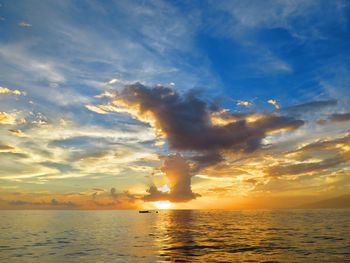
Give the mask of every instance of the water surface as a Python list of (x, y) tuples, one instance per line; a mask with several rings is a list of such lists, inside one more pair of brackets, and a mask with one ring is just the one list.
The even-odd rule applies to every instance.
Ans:
[(350, 210), (326, 210), (266, 210), (220, 211), (187, 210), (183, 211), (161, 211), (157, 214), (140, 214), (135, 211), (0, 211), (0, 262), (318, 262), (350, 262)]

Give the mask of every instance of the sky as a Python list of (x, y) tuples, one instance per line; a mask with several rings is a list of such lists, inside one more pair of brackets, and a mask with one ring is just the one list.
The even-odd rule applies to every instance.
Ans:
[(0, 209), (162, 209), (261, 208), (294, 207), (305, 203), (350, 193), (350, 2), (341, 0), (195, 1), (80, 1), (32, 0), (22, 1), (0, 0)]

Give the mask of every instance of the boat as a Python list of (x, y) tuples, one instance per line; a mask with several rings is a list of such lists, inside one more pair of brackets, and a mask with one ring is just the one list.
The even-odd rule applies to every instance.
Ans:
[[(148, 210), (139, 210), (139, 213), (152, 213), (152, 211)], [(158, 211), (153, 211), (156, 213), (158, 213)]]
[(151, 211), (147, 210), (140, 210), (139, 213), (151, 213)]

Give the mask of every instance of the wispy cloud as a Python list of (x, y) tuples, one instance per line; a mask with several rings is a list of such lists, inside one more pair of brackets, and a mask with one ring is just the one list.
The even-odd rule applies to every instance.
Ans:
[(32, 25), (30, 23), (23, 21), (17, 24), (21, 27), (31, 27)]

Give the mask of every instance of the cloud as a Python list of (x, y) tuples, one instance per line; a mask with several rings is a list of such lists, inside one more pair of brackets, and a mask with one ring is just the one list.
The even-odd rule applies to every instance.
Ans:
[[(111, 1), (106, 4), (87, 2), (84, 11), (99, 19), (99, 23), (80, 18), (79, 3), (52, 1), (38, 1), (34, 9), (25, 1), (8, 6), (8, 11), (15, 10), (13, 23), (4, 23), (5, 31), (18, 33), (0, 45), (2, 84), (7, 85), (13, 90), (19, 82), (28, 93), (35, 104), (29, 104), (17, 94), (1, 96), (2, 111), (15, 116), (11, 121), (5, 119), (4, 123), (19, 125), (10, 127), (1, 125), (3, 142), (17, 148), (15, 152), (1, 154), (3, 174), (7, 176), (3, 156), (8, 155), (8, 166), (19, 168), (12, 173), (21, 176), (27, 174), (37, 175), (46, 180), (51, 180), (50, 174), (44, 175), (43, 171), (58, 172), (56, 168), (70, 169), (56, 164), (69, 163), (81, 170), (69, 176), (74, 177), (91, 173), (98, 186), (107, 188), (104, 182), (125, 177), (128, 184), (134, 183), (147, 173), (144, 164), (136, 163), (141, 153), (181, 152), (191, 168), (191, 175), (199, 171), (208, 176), (236, 177), (259, 177), (261, 168), (284, 163), (282, 147), (290, 149), (320, 138), (335, 136), (341, 125), (314, 128), (314, 123), (305, 115), (309, 123), (295, 133), (284, 132), (275, 134), (280, 131), (298, 129), (304, 122), (297, 117), (291, 118), (290, 113), (312, 111), (320, 118), (319, 108), (333, 107), (333, 102), (312, 102), (278, 110), (274, 114), (263, 112), (240, 113), (228, 111), (224, 113), (214, 111), (208, 101), (213, 94), (227, 93), (234, 86), (236, 90), (235, 97), (245, 99), (262, 90), (258, 87), (264, 87), (268, 99), (273, 98), (280, 88), (281, 80), (287, 87), (295, 85), (293, 102), (305, 93), (317, 90), (318, 69), (317, 64), (329, 60), (322, 58), (319, 62), (308, 50), (314, 50), (310, 43), (317, 32), (326, 33), (320, 43), (326, 44), (327, 38), (335, 40), (330, 31), (320, 32), (320, 23), (327, 24), (327, 29), (336, 28), (343, 32), (340, 24), (328, 23), (330, 19), (340, 20), (347, 9), (340, 1), (319, 4), (315, 1), (249, 1), (205, 3), (194, 11), (192, 4), (179, 5), (161, 1), (153, 2), (141, 2)], [(111, 95), (113, 87), (121, 87), (131, 79), (140, 79), (146, 83), (161, 83), (169, 87), (173, 86), (169, 81), (176, 81), (177, 102), (156, 101), (157, 110), (148, 108), (146, 114), (140, 114), (138, 106), (128, 108), (135, 120), (128, 119), (124, 114), (108, 114), (118, 109), (114, 103), (115, 96)], [(221, 69), (209, 55), (210, 49), (218, 45), (201, 45), (199, 36), (204, 36), (239, 50), (239, 56), (228, 60), (228, 64), (237, 65), (235, 77), (227, 83)], [(193, 92), (195, 99), (187, 98), (187, 93), (178, 93), (192, 86), (199, 87), (213, 86), (213, 92), (201, 99)], [(21, 115), (38, 110), (47, 115), (47, 125), (34, 125), (46, 123), (46, 119), (25, 117), (28, 122), (33, 119), (34, 124), (20, 124)], [(86, 136), (89, 143), (79, 143), (72, 145), (61, 143), (62, 147), (53, 147), (52, 141), (61, 141), (78, 136)], [(290, 80), (297, 78), (299, 86), (291, 81), (284, 81), (285, 74), (299, 67), (300, 61), (316, 63), (316, 68), (304, 63), (305, 71), (294, 70)], [(51, 120), (53, 115), (68, 117), (74, 125), (61, 127)], [(38, 170), (17, 163), (17, 156), (29, 156), (22, 162), (28, 165), (32, 163)], [(33, 24), (33, 28), (19, 28), (17, 22), (25, 20)], [(311, 67), (314, 81), (305, 83), (303, 79)], [(91, 105), (99, 99), (112, 101), (109, 106)], [(297, 60), (294, 52), (311, 55), (306, 61)], [(307, 42), (301, 43), (295, 38), (296, 34), (310, 37)], [(312, 164), (331, 157), (327, 155), (308, 160)], [(33, 30), (35, 37), (24, 40), (22, 34)], [(154, 140), (150, 123), (161, 137)], [(281, 74), (272, 79), (265, 74), (272, 71)], [(251, 156), (249, 161), (235, 162), (242, 156)], [(96, 141), (94, 137), (114, 138), (102, 142)], [(204, 110), (197, 110), (196, 101), (202, 102)], [(145, 127), (131, 129), (126, 122)], [(162, 140), (166, 144), (155, 147), (153, 142)], [(80, 187), (87, 187), (89, 179), (84, 178)], [(44, 161), (53, 169), (42, 170)], [(320, 15), (320, 9), (326, 10), (328, 15)], [(127, 183), (118, 181), (118, 189)], [(119, 172), (125, 167), (130, 168), (129, 172)], [(206, 167), (212, 167), (212, 172), (203, 171)], [(96, 93), (103, 93), (100, 97), (91, 98)], [(125, 147), (123, 143), (141, 146)], [(340, 105), (344, 96), (337, 96)], [(320, 92), (318, 98), (329, 96)], [(253, 89), (245, 89), (244, 84), (250, 85)], [(241, 105), (250, 106), (243, 99)], [(148, 124), (140, 124), (139, 120), (145, 120)], [(194, 192), (202, 192), (191, 185)], [(49, 18), (56, 23), (45, 23)], [(346, 91), (346, 80), (341, 87)], [(108, 201), (113, 202), (108, 190)], [(259, 75), (250, 66), (255, 65)], [(23, 133), (27, 137), (15, 138)], [(334, 73), (328, 72), (324, 77), (328, 77)], [(308, 89), (299, 89), (310, 84)], [(344, 106), (336, 111), (346, 110)], [(303, 162), (298, 160), (287, 164)]]
[(252, 105), (253, 104), (249, 101), (238, 100), (236, 104), (238, 106), (246, 106), (247, 107)]
[(110, 195), (113, 200), (118, 204), (125, 203), (133, 203), (140, 199), (135, 195), (130, 193), (129, 191), (125, 191), (121, 193), (117, 193), (116, 188), (112, 187), (110, 190)]
[[(258, 75), (262, 74), (281, 73), (286, 73), (288, 74), (293, 72), (293, 69), (291, 65), (290, 65), (286, 62), (272, 54), (271, 51), (261, 47), (262, 46), (257, 45), (251, 50), (251, 54), (256, 56), (256, 60), (252, 64), (248, 64), (248, 68), (250, 68), (254, 70)], [(254, 74), (253, 72), (250, 74)]]
[(333, 100), (314, 101), (309, 102), (291, 106), (289, 107), (282, 108), (281, 110), (287, 112), (301, 112), (318, 110), (324, 108), (332, 107), (337, 105), (337, 100), (335, 100), (331, 99)]
[(105, 191), (104, 189), (96, 188), (93, 189), (95, 192), (91, 195), (92, 197), (93, 206), (97, 207), (99, 209), (134, 209), (138, 208), (139, 203), (141, 199), (141, 195), (134, 194), (129, 192), (130, 191), (117, 192), (116, 188), (112, 187), (109, 191)]
[(24, 134), (21, 130), (17, 129), (9, 129), (8, 131), (12, 134), (19, 137), (24, 137), (26, 136), (25, 133)]
[(107, 114), (109, 113), (105, 111), (100, 108), (100, 107), (92, 105), (85, 105), (86, 108), (91, 111), (99, 114)]
[(345, 146), (350, 143), (350, 134), (348, 134), (340, 138), (338, 138), (331, 140), (321, 140), (311, 143), (308, 144), (296, 150), (289, 152), (290, 153), (303, 153), (307, 151), (317, 151), (328, 150), (343, 146)]
[(51, 205), (54, 206), (61, 206), (74, 207), (77, 205), (71, 202), (72, 201), (66, 202), (61, 202), (55, 199), (52, 199), (51, 201)]
[(331, 140), (321, 140), (306, 145), (300, 148), (286, 153), (288, 160), (294, 163), (271, 166), (269, 168), (265, 169), (268, 176), (272, 176), (295, 175), (313, 173), (337, 167), (350, 161), (350, 150), (349, 146), (350, 138), (350, 134), (348, 134), (343, 137)]
[(329, 116), (327, 117), (329, 118), (319, 119), (315, 122), (320, 125), (324, 125), (330, 123), (340, 123), (350, 121), (350, 113), (334, 113)]
[[(283, 29), (288, 31), (291, 35), (297, 39), (302, 40), (306, 38), (311, 39), (315, 38), (319, 40), (322, 36), (321, 31), (323, 31), (328, 24), (334, 22), (342, 24), (346, 16), (346, 1), (303, 1), (300, 0), (290, 1), (270, 0), (262, 1), (257, 0), (245, 1), (234, 0), (232, 1), (223, 1), (218, 4), (214, 1), (215, 7), (226, 12), (232, 16), (231, 20), (232, 28), (231, 34), (235, 33), (239, 36), (244, 32), (257, 30), (262, 28), (273, 29)], [(327, 10), (327, 16), (324, 16), (324, 10)], [(312, 26), (309, 25), (313, 22)]]
[(3, 145), (0, 141), (0, 152), (4, 152), (13, 151), (14, 149), (14, 147), (4, 144)]
[[(113, 105), (123, 111), (128, 112), (139, 119), (150, 123), (160, 134), (168, 139), (169, 146), (172, 150), (204, 152), (226, 150), (232, 150), (250, 152), (259, 148), (262, 140), (267, 134), (282, 130), (293, 130), (301, 127), (305, 122), (288, 117), (270, 113), (264, 114), (254, 121), (242, 118), (240, 121), (231, 121), (222, 125), (217, 125), (212, 122), (211, 117), (212, 112), (208, 103), (200, 99), (191, 91), (181, 95), (171, 88), (157, 86), (155, 87), (148, 87), (136, 82), (135, 84), (125, 86), (123, 89), (118, 91), (112, 101)], [(217, 112), (222, 112), (220, 108)]]
[(283, 131), (293, 131), (304, 125), (304, 121), (287, 116), (281, 115), (277, 112), (260, 112), (240, 113), (232, 112), (217, 106), (213, 107), (211, 103), (203, 100), (196, 95), (193, 90), (186, 93), (179, 93), (170, 87), (157, 86), (149, 87), (138, 83), (127, 85), (116, 91), (114, 96), (110, 100), (107, 105), (117, 111), (129, 113), (138, 120), (149, 123), (154, 129), (158, 137), (166, 137), (170, 151), (179, 152), (183, 155), (170, 155), (164, 162), (162, 169), (170, 185), (170, 193), (165, 193), (152, 186), (148, 189), (148, 195), (144, 196), (144, 201), (167, 200), (175, 202), (181, 202), (193, 199), (197, 196), (191, 189), (191, 177), (203, 169), (224, 161), (228, 153), (236, 154), (240, 153), (249, 154), (264, 148), (263, 139), (270, 135)]
[(255, 184), (259, 182), (255, 179), (251, 178), (250, 179), (246, 179), (244, 182), (252, 184)]
[(329, 120), (334, 123), (337, 122), (343, 122), (350, 121), (350, 113), (335, 113), (330, 116)]
[(339, 165), (345, 163), (349, 161), (349, 159), (344, 159), (343, 156), (336, 156), (338, 157), (330, 158), (317, 162), (308, 162), (289, 165), (287, 165), (275, 166), (267, 169), (267, 173), (270, 177), (271, 176), (294, 175), (310, 173), (311, 172), (321, 171), (327, 169), (338, 166)]
[(16, 122), (16, 115), (12, 113), (1, 112), (0, 110), (0, 124), (15, 124)]
[(242, 2), (238, 1), (225, 1), (218, 5), (218, 8), (223, 9), (233, 15), (239, 25), (250, 28), (255, 27), (287, 27), (286, 21), (290, 18), (297, 15), (300, 16), (304, 15), (303, 12), (313, 6), (309, 1), (305, 3), (301, 1), (256, 1), (251, 1)]
[[(63, 63), (58, 62), (57, 60), (51, 57), (47, 58), (35, 55), (31, 50), (32, 46), (31, 42), (26, 43), (12, 43), (8, 44), (0, 43), (0, 56), (3, 61), (6, 61), (6, 64), (2, 66), (5, 73), (8, 74), (6, 80), (13, 82), (13, 78), (21, 76), (21, 81), (26, 83), (31, 89), (31, 94), (39, 95), (40, 91), (42, 96), (42, 81), (45, 80), (51, 83), (63, 83), (65, 79), (59, 68), (63, 67)], [(53, 90), (51, 85), (51, 87), (45, 86), (46, 95)], [(14, 67), (21, 75), (14, 74), (13, 69)], [(56, 95), (64, 96), (57, 91)], [(37, 84), (41, 88), (36, 87)]]
[(92, 190), (96, 191), (97, 192), (105, 192), (105, 189), (99, 188), (93, 188)]
[(271, 99), (267, 101), (269, 104), (273, 105), (276, 109), (280, 109), (280, 106), (276, 100), (272, 99)]
[(110, 80), (105, 84), (109, 85), (113, 85), (118, 83), (122, 81), (121, 80), (114, 78)]
[(61, 173), (65, 173), (74, 171), (77, 172), (78, 170), (74, 168), (71, 164), (64, 163), (60, 163), (49, 161), (44, 161), (46, 162), (41, 162), (40, 164), (46, 167), (53, 168), (57, 170)]
[(20, 200), (10, 201), (7, 203), (14, 206), (27, 207), (32, 207), (34, 206), (56, 208), (74, 208), (78, 206), (78, 205), (70, 201), (66, 202), (62, 201), (58, 201), (58, 200), (53, 198), (50, 202), (42, 201), (26, 201)]
[(6, 87), (0, 86), (0, 94), (7, 94), (20, 95), (24, 95), (26, 94), (22, 91), (16, 89), (14, 90), (10, 89)]
[(194, 199), (200, 195), (192, 192), (191, 185), (191, 179), (194, 174), (192, 173), (188, 162), (185, 158), (178, 154), (164, 157), (164, 163), (161, 170), (165, 175), (169, 182), (170, 190), (169, 192), (165, 192), (158, 190), (156, 186), (152, 186), (147, 190), (148, 194), (142, 198), (145, 201), (151, 201), (168, 200), (172, 202), (185, 202)]
[(21, 27), (31, 27), (32, 25), (30, 23), (23, 21), (17, 24)]

